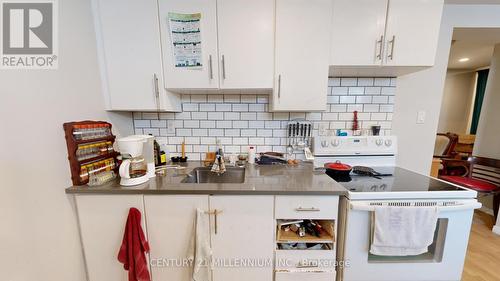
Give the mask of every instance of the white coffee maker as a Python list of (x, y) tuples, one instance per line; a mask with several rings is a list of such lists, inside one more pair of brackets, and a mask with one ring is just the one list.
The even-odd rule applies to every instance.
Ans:
[(155, 176), (154, 153), (154, 137), (147, 135), (133, 135), (123, 138), (117, 139), (118, 150), (120, 151), (123, 160), (119, 168), (120, 184), (126, 186), (138, 185), (147, 181), (151, 178)]

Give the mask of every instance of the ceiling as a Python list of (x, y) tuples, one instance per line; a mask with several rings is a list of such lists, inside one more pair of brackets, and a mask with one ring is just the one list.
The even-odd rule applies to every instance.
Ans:
[[(448, 66), (449, 69), (456, 69), (471, 70), (489, 66), (494, 47), (495, 45), (500, 43), (500, 28), (455, 28), (453, 35), (453, 40), (450, 52), (450, 56)], [(458, 62), (462, 58), (469, 58), (470, 60), (466, 62)]]

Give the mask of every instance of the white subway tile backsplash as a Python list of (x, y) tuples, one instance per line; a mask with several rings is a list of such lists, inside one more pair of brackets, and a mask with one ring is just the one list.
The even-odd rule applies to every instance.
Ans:
[(167, 125), (167, 121), (165, 120), (151, 120), (151, 127), (154, 128), (165, 128)]
[(197, 103), (183, 103), (182, 106), (182, 110), (185, 111), (199, 111), (199, 104)]
[(200, 104), (200, 111), (211, 112), (215, 111), (216, 110), (215, 105), (216, 104)]
[(379, 112), (380, 108), (380, 105), (376, 104), (365, 104), (364, 107), (364, 112)]
[(333, 112), (346, 112), (347, 110), (347, 105), (345, 104), (339, 104), (337, 105), (331, 105), (331, 107), (330, 111)]
[[(225, 90), (220, 94), (181, 94), (183, 112), (177, 113), (170, 113), (134, 112), (133, 117), (135, 133), (140, 134), (150, 133), (158, 137), (158, 141), (173, 155), (179, 155), (181, 142), (186, 141), (186, 147), (187, 155), (191, 160), (204, 159), (206, 152), (215, 150), (218, 139), (227, 153), (235, 153), (246, 152), (249, 145), (255, 146), (258, 152), (274, 151), (279, 152), (285, 152), (288, 144), (286, 128), (290, 120), (305, 119), (314, 123), (312, 135), (317, 136), (319, 132), (319, 124), (323, 123), (331, 130), (351, 130), (354, 111), (358, 111), (358, 118), (362, 128), (367, 129), (374, 125), (382, 126), (382, 134), (390, 134), (394, 105), (396, 78), (373, 78), (369, 77), (357, 78), (328, 78), (327, 110), (323, 112), (268, 112), (270, 90)], [(172, 121), (175, 133), (167, 133), (168, 120)], [(296, 154), (295, 158), (304, 158), (303, 155)]]
[(187, 119), (191, 119), (191, 112), (178, 112), (180, 113), (175, 113), (175, 119), (185, 120)]
[(216, 126), (218, 128), (232, 128), (232, 121), (222, 120), (221, 121), (217, 121)]
[(233, 128), (240, 128), (245, 129), (243, 128), (248, 128), (248, 121), (233, 121)]
[(243, 112), (248, 111), (248, 104), (233, 104), (232, 107), (232, 111), (239, 112)]
[(338, 104), (340, 100), (339, 96), (334, 96), (331, 95), (327, 96), (327, 103), (332, 104)]
[(200, 126), (200, 121), (198, 120), (185, 120), (184, 123), (184, 127), (187, 128), (199, 128)]
[(262, 112), (266, 111), (266, 107), (265, 105), (267, 104), (249, 104), (249, 111), (254, 112)]
[(208, 114), (207, 119), (210, 120), (223, 120), (224, 118), (224, 113), (222, 112), (208, 112)]
[(341, 78), (341, 86), (357, 86), (357, 83), (358, 79), (356, 78)]
[(365, 88), (363, 87), (349, 87), (348, 92), (349, 95), (364, 95), (365, 92)]
[(245, 94), (241, 96), (241, 103), (257, 103), (257, 96), (252, 94), (248, 95), (249, 94)]
[(242, 112), (240, 116), (241, 120), (256, 120), (257, 118), (257, 113), (255, 112)]
[(340, 96), (340, 103), (343, 104), (354, 104), (356, 101), (356, 97), (354, 96)]
[(203, 103), (207, 102), (207, 95), (203, 94), (194, 94), (196, 95), (191, 95), (191, 102), (194, 103)]
[(240, 113), (238, 112), (225, 112), (224, 115), (224, 120), (240, 120)]
[(216, 104), (216, 111), (220, 111), (224, 112), (224, 111), (226, 112), (231, 111), (232, 107), (232, 105), (230, 104)]
[(265, 122), (263, 121), (249, 121), (249, 128), (264, 128), (265, 126)]
[(151, 127), (151, 123), (150, 120), (134, 120), (134, 127), (137, 128), (147, 128)]
[(192, 119), (201, 120), (207, 119), (207, 115), (208, 116), (207, 112), (192, 112), (191, 115)]
[(374, 78), (359, 78), (358, 80), (358, 84), (356, 85), (361, 86), (373, 86), (374, 84)]
[(193, 129), (192, 131), (192, 135), (194, 136), (198, 136), (202, 137), (204, 136), (208, 136), (208, 129), (204, 128), (200, 129)]
[(374, 85), (377, 86), (391, 86), (391, 78), (375, 78)]
[(223, 135), (227, 136), (234, 137), (240, 136), (240, 130), (238, 129), (225, 129), (225, 134)]
[(224, 97), (223, 95), (211, 94), (212, 95), (208, 95), (208, 102), (213, 103), (223, 103), (224, 101)]

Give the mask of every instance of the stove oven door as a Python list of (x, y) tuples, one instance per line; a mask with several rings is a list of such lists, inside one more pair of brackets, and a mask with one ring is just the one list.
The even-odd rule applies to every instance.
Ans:
[[(350, 281), (424, 281), (428, 280), (437, 281), (460, 281), (467, 247), (474, 209), (482, 206), (474, 199), (467, 200), (419, 200), (418, 202), (402, 200), (398, 201), (350, 201), (346, 200), (345, 209), (345, 229), (342, 253), (340, 253), (340, 259), (344, 265), (339, 276), (339, 280)], [(395, 257), (377, 256), (369, 254), (373, 205), (382, 205), (397, 206), (427, 206), (435, 204), (446, 207), (439, 207), (440, 213), (433, 244), (429, 248), (429, 252), (418, 256)], [(443, 205), (443, 201), (448, 202)]]

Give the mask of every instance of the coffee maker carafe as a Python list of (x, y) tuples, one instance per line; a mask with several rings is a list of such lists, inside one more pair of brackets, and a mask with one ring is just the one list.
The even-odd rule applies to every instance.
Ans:
[(129, 186), (141, 184), (149, 180), (150, 176), (148, 173), (148, 164), (143, 155), (144, 144), (145, 145), (149, 139), (142, 136), (129, 136), (121, 139), (117, 139), (118, 149), (120, 152), (123, 160), (119, 168), (120, 184), (124, 186)]

